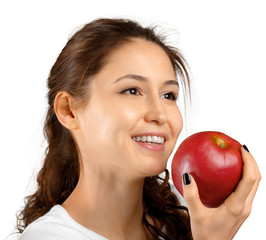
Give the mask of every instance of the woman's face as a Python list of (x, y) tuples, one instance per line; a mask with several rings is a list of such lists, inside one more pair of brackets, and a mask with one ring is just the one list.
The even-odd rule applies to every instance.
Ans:
[[(165, 52), (156, 44), (142, 40), (137, 39), (133, 41), (123, 45), (114, 51), (110, 56), (106, 65), (92, 80), (89, 87), (90, 97), (88, 103), (85, 108), (77, 111), (77, 116), (79, 128), (73, 132), (76, 140), (79, 146), (82, 159), (82, 167), (99, 171), (103, 173), (123, 174), (126, 176), (143, 177), (156, 175), (162, 172), (166, 167), (167, 161), (175, 145), (177, 138), (181, 131), (182, 127), (182, 118), (178, 107), (175, 100), (176, 95), (178, 95), (178, 87), (174, 71), (170, 61)], [(161, 143), (148, 143), (147, 140), (159, 140)]]

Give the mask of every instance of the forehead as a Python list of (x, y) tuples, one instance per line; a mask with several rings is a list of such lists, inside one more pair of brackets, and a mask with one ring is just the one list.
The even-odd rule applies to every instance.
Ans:
[(168, 56), (164, 50), (160, 46), (155, 43), (141, 39), (133, 39), (129, 42), (125, 43), (112, 51), (108, 57), (105, 66), (102, 70), (115, 72), (121, 74), (127, 74), (132, 73), (142, 75), (148, 77), (152, 77), (156, 75), (163, 78), (167, 77), (175, 80), (175, 74), (174, 69), (170, 60)]

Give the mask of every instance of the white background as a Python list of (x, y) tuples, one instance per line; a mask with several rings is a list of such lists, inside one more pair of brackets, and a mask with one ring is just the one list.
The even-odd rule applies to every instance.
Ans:
[(265, 178), (266, 170), (265, 145), (266, 125), (265, 108), (266, 103), (265, 90), (266, 76), (265, 72), (266, 54), (266, 8), (264, 2), (256, 0), (244, 1), (225, 0), (221, 1), (210, 0), (192, 1), (171, 0), (161, 1), (150, 0), (114, 1), (83, 1), (79, 0), (67, 1), (29, 1), (10, 0), (0, 2), (0, 48), (1, 90), (0, 94), (1, 112), (0, 124), (1, 130), (1, 150), (0, 187), (1, 191), (0, 208), (0, 239), (5, 239), (14, 229), (16, 211), (22, 206), (24, 196), (32, 192), (34, 188), (35, 175), (38, 171), (45, 146), (42, 133), (42, 128), (46, 107), (46, 80), (50, 69), (59, 53), (67, 41), (70, 34), (83, 24), (100, 17), (128, 17), (140, 21), (144, 24), (154, 23), (162, 26), (170, 35), (171, 40), (182, 50), (190, 66), (193, 77), (193, 93), (192, 104), (188, 108), (185, 128), (178, 141), (177, 146), (187, 136), (197, 131), (210, 130), (221, 131), (247, 145), (257, 161), (262, 175), (262, 180), (254, 202), (253, 211), (236, 236), (235, 240), (252, 239), (266, 239), (264, 218), (266, 213), (265, 201), (266, 197)]

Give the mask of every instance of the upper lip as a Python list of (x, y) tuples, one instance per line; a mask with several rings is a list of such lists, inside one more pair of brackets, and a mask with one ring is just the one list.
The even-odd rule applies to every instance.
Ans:
[(139, 136), (141, 137), (144, 136), (155, 136), (162, 137), (166, 140), (168, 139), (168, 135), (166, 133), (162, 132), (148, 132), (144, 133), (135, 134), (131, 137), (135, 137)]

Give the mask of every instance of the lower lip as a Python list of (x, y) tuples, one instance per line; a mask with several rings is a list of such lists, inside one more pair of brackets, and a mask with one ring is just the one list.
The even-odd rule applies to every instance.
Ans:
[(165, 150), (164, 149), (164, 144), (150, 144), (146, 142), (145, 143), (141, 142), (138, 142), (133, 140), (134, 142), (143, 148), (145, 148), (149, 150), (157, 152)]

